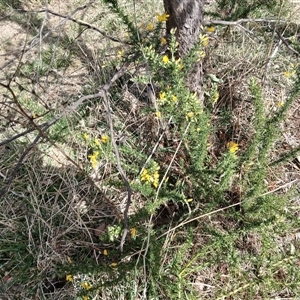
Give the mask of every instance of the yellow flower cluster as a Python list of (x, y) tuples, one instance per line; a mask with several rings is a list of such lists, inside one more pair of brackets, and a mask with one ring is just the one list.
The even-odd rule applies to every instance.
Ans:
[(94, 151), (93, 154), (89, 155), (88, 157), (90, 160), (92, 167), (93, 168), (95, 169), (97, 167), (98, 163), (99, 151)]
[(235, 154), (238, 150), (238, 144), (232, 141), (231, 141), (227, 143), (227, 148), (228, 148), (230, 153)]
[(179, 70), (182, 70), (183, 69), (183, 65), (181, 61), (181, 58), (175, 59), (173, 56), (170, 61), (169, 57), (166, 55), (165, 54), (162, 58), (162, 61), (164, 65), (166, 65), (170, 63), (173, 63), (173, 66), (175, 63), (175, 67)]
[(176, 103), (178, 100), (177, 96), (171, 93), (172, 92), (166, 92), (164, 91), (159, 93), (159, 104), (172, 103)]
[(81, 287), (87, 290), (90, 290), (92, 288), (92, 284), (91, 286), (90, 284), (86, 282), (82, 282), (81, 285)]
[(109, 136), (105, 134), (101, 136), (100, 140), (97, 138), (91, 139), (89, 135), (87, 133), (83, 133), (83, 138), (91, 147), (93, 151), (92, 154), (88, 155), (88, 157), (93, 168), (95, 169), (98, 165), (100, 154), (99, 150), (102, 150), (101, 145), (102, 144), (107, 144), (109, 141)]
[(103, 143), (108, 143), (109, 141), (109, 136), (105, 134), (101, 136), (101, 138), (99, 142), (99, 139), (95, 138), (95, 139), (90, 141), (90, 137), (87, 133), (83, 133), (83, 139), (87, 142), (89, 141), (99, 146), (100, 145), (100, 141)]
[(153, 167), (149, 169), (143, 168), (141, 175), (141, 181), (146, 183), (147, 184), (153, 184), (154, 187), (157, 188), (159, 184), (159, 175), (158, 171), (160, 168), (157, 164), (156, 162)]

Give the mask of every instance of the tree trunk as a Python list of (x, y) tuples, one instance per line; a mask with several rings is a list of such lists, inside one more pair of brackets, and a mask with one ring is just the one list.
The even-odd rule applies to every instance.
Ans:
[[(171, 28), (176, 28), (176, 37), (179, 44), (178, 49), (178, 55), (183, 58), (194, 46), (197, 41), (199, 37), (200, 31), (200, 27), (203, 21), (203, 0), (164, 0), (164, 5), (166, 13), (170, 15), (166, 23), (167, 35), (170, 35)], [(197, 92), (198, 95), (201, 101), (202, 99), (202, 66), (199, 61), (193, 68), (191, 72), (187, 81), (188, 86), (192, 92)]]

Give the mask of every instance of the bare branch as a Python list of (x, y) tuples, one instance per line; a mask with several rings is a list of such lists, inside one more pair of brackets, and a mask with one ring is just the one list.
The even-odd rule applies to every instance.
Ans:
[[(35, 124), (33, 120), (28, 116), (19, 103), (16, 96), (10, 86), (5, 85), (1, 83), (0, 84), (1, 85), (9, 90), (13, 97), (14, 101), (22, 113), (30, 122), (30, 124), (35, 128), (32, 130), (37, 130), (39, 133), (35, 139), (20, 157), (18, 162), (11, 173), (8, 179), (6, 186), (1, 190), (0, 194), (0, 198), (4, 196), (8, 190), (22, 163), (27, 154), (31, 151), (35, 144), (42, 138), (43, 138), (59, 151), (69, 161), (82, 173), (86, 176), (89, 181), (97, 190), (103, 194), (102, 192), (91, 177), (71, 158), (54, 142), (46, 135), (46, 130), (64, 116), (65, 116), (77, 110), (79, 106), (87, 100), (92, 99), (99, 97), (104, 97), (112, 84), (126, 72), (128, 65), (129, 64), (125, 64), (105, 85), (101, 87), (99, 93), (84, 96), (79, 99), (74, 103), (68, 106), (64, 111), (42, 126)], [(108, 204), (112, 207), (118, 218), (120, 218), (119, 213), (115, 208), (114, 204), (107, 198), (103, 195), (103, 197)], [(31, 131), (27, 132), (23, 132), (19, 137)], [(123, 221), (127, 224), (127, 218)], [(16, 135), (13, 139), (17, 139)], [(129, 208), (130, 201), (128, 205)]]
[(132, 191), (129, 182), (125, 173), (122, 167), (119, 153), (118, 148), (114, 135), (114, 131), (112, 119), (111, 114), (111, 109), (109, 101), (107, 94), (107, 91), (104, 91), (103, 95), (104, 103), (106, 108), (106, 112), (108, 124), (109, 126), (112, 145), (115, 153), (117, 163), (117, 167), (120, 174), (124, 182), (127, 192), (127, 199), (126, 206), (124, 212), (124, 220), (123, 218), (124, 227), (123, 234), (121, 239), (120, 246), (121, 252), (122, 252), (126, 237), (128, 233), (128, 211), (131, 203), (131, 199)]
[(216, 20), (205, 20), (203, 24), (204, 26), (215, 25), (235, 26), (239, 25), (243, 23), (286, 23), (286, 21), (275, 19), (264, 19), (261, 18), (257, 19), (240, 19), (236, 21), (232, 21)]
[(298, 56), (300, 56), (300, 53), (296, 50), (290, 46), (290, 45), (287, 41), (288, 39), (282, 36), (278, 30), (275, 30), (277, 34), (280, 39), (288, 49)]
[(70, 16), (64, 15), (53, 11), (49, 9), (45, 9), (34, 11), (35, 10), (31, 11), (23, 10), (23, 9), (18, 11), (28, 13), (43, 13), (45, 12), (71, 21), (81, 26), (85, 26), (87, 28), (95, 31), (99, 33), (104, 36), (104, 37), (113, 41), (116, 42), (129, 45), (130, 43), (126, 41), (121, 41), (123, 40), (118, 39), (107, 34), (103, 31), (93, 25), (90, 24), (84, 21), (75, 19)]

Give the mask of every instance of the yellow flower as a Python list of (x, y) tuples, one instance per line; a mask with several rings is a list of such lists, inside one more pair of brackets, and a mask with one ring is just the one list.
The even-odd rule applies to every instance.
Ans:
[(211, 33), (215, 31), (215, 27), (209, 27), (205, 30), (209, 33)]
[(157, 118), (161, 118), (161, 112), (160, 111), (156, 111), (155, 114)]
[(201, 49), (198, 53), (199, 56), (198, 61), (201, 61), (206, 55), (207, 54), (203, 51)]
[(87, 140), (85, 141), (89, 140), (89, 135), (86, 133), (84, 133), (83, 136), (84, 140)]
[(106, 143), (110, 140), (109, 139), (108, 135), (103, 135), (101, 138), (101, 142)]
[(183, 67), (183, 64), (181, 62), (181, 58), (177, 58), (179, 59), (175, 60), (176, 65), (180, 71)]
[(164, 92), (160, 92), (159, 95), (159, 99), (163, 101), (166, 100), (166, 93)]
[(295, 70), (290, 70), (292, 71), (287, 70), (289, 71), (284, 72), (285, 77), (289, 78), (290, 77), (294, 76), (296, 74)]
[(71, 274), (67, 274), (69, 275), (66, 275), (66, 281), (72, 282), (73, 280), (73, 276)]
[(164, 55), (162, 59), (163, 63), (166, 64), (169, 62), (169, 59), (167, 55)]
[(134, 240), (136, 238), (137, 230), (135, 228), (131, 228), (130, 230), (131, 236)]
[(146, 28), (148, 31), (153, 31), (154, 27), (154, 24), (153, 23), (149, 23)]
[(99, 151), (94, 151), (93, 154), (89, 155), (88, 158), (89, 158), (93, 168), (96, 168), (98, 164), (98, 161)]
[(205, 34), (205, 35), (200, 34), (200, 38), (199, 36), (201, 44), (205, 47), (208, 46), (209, 42), (209, 38), (208, 35)]
[(193, 118), (194, 116), (194, 112), (189, 112), (189, 114), (188, 112), (186, 116), (189, 118)]
[(157, 18), (159, 22), (163, 22), (168, 20), (167, 19), (169, 18), (169, 15), (165, 13), (163, 14), (157, 14)]
[(84, 297), (83, 295), (83, 300), (88, 300), (89, 298), (86, 294)]
[(117, 52), (117, 58), (121, 58), (124, 53), (124, 50), (123, 49)]
[(234, 154), (234, 153), (238, 151), (238, 144), (232, 141), (231, 141), (227, 143), (227, 147), (229, 150), (229, 152)]
[(167, 40), (163, 37), (161, 37), (161, 44), (163, 45), (167, 44)]
[(94, 141), (94, 143), (98, 146), (100, 146), (100, 142), (99, 139), (96, 138)]
[(114, 262), (109, 265), (112, 267), (117, 267), (118, 264), (115, 262)]
[(149, 174), (147, 169), (144, 168), (142, 171), (141, 176), (141, 181), (144, 181), (149, 182), (151, 178), (150, 174)]
[(176, 102), (178, 100), (177, 96), (173, 95), (171, 97), (172, 101)]
[(156, 172), (154, 173), (152, 178), (153, 184), (154, 187), (157, 188), (159, 184), (159, 175), (158, 171), (154, 171)]
[(92, 288), (92, 284), (91, 286), (90, 284), (86, 282), (82, 282), (81, 285), (81, 287), (87, 290), (90, 290)]
[(158, 163), (154, 163), (154, 167), (151, 168), (150, 171), (144, 168), (142, 171), (141, 176), (141, 181), (145, 181), (146, 184), (152, 183), (155, 188), (157, 188), (159, 184), (159, 175), (158, 170), (161, 168), (156, 164)]
[(108, 254), (108, 252), (105, 248), (103, 251), (103, 255), (107, 256)]
[(277, 105), (279, 108), (283, 106), (284, 104), (284, 102), (283, 101), (279, 101)]

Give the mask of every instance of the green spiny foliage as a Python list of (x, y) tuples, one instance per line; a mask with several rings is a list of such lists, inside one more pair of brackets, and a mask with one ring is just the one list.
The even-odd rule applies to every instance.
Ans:
[[(259, 84), (253, 80), (249, 83), (251, 103), (254, 109), (252, 126), (255, 130), (250, 142), (243, 150), (239, 148), (238, 141), (228, 140), (222, 145), (218, 154), (213, 156), (209, 149), (209, 140), (216, 130), (212, 121), (219, 98), (219, 79), (210, 73), (210, 87), (206, 86), (204, 104), (186, 87), (186, 77), (193, 65), (204, 58), (208, 36), (202, 35), (193, 50), (182, 61), (176, 57), (177, 43), (173, 32), (166, 53), (161, 53), (162, 22), (157, 24), (151, 34), (139, 32), (133, 18), (125, 14), (118, 0), (105, 0), (112, 12), (119, 17), (130, 33), (127, 52), (147, 70), (143, 75), (132, 75), (131, 80), (136, 83), (149, 83), (154, 87), (157, 98), (157, 107), (148, 107), (140, 116), (154, 120), (154, 124), (162, 124), (162, 129), (168, 131), (169, 136), (164, 147), (154, 148), (158, 135), (139, 144), (139, 137), (130, 136), (131, 141), (118, 145), (121, 156), (121, 164), (126, 172), (136, 199), (142, 203), (142, 207), (129, 216), (130, 232), (126, 240), (123, 254), (118, 249), (123, 226), (120, 220), (115, 220), (107, 226), (107, 231), (94, 239), (89, 228), (85, 232), (81, 226), (86, 223), (93, 228), (89, 214), (76, 212), (76, 219), (69, 219), (72, 212), (73, 199), (69, 187), (73, 181), (77, 184), (77, 179), (72, 173), (58, 176), (45, 188), (38, 177), (40, 171), (26, 167), (23, 176), (30, 182), (13, 191), (19, 195), (25, 215), (36, 216), (31, 219), (25, 218), (17, 220), (5, 237), (0, 259), (9, 261), (8, 266), (17, 271), (13, 274), (21, 284), (38, 276), (36, 265), (39, 252), (52, 226), (64, 231), (64, 241), (71, 244), (76, 240), (76, 245), (61, 262), (54, 261), (56, 272), (60, 278), (73, 276), (76, 297), (100, 297), (101, 292), (111, 291), (134, 298), (142, 294), (147, 298), (160, 299), (200, 299), (199, 292), (192, 286), (205, 281), (206, 274), (213, 271), (212, 286), (221, 286), (213, 294), (214, 299), (237, 297), (242, 299), (267, 298), (273, 293), (285, 288), (284, 282), (275, 276), (283, 267), (288, 288), (296, 290), (299, 279), (296, 270), (297, 260), (294, 249), (279, 249), (275, 239), (270, 233), (281, 234), (299, 227), (299, 222), (288, 213), (288, 196), (268, 193), (270, 188), (266, 181), (271, 164), (269, 156), (278, 135), (278, 125), (285, 119), (287, 111), (298, 95), (299, 87), (296, 82), (295, 89), (282, 107), (274, 113), (268, 114), (264, 108), (264, 98)], [(98, 121), (96, 134), (90, 135), (76, 129), (75, 140), (86, 150), (85, 169), (90, 174), (105, 160), (110, 162), (112, 171), (99, 185), (115, 202), (116, 194), (123, 192), (123, 182), (116, 172), (114, 155), (109, 135), (98, 132), (99, 128), (104, 125)], [(258, 1), (218, 1), (219, 6), (223, 9), (229, 7), (229, 20), (248, 16), (253, 10), (268, 4)], [(160, 225), (154, 221), (161, 207), (167, 207), (170, 201), (183, 207), (179, 217)], [(50, 138), (57, 140), (62, 131), (70, 125), (78, 125), (77, 121), (66, 116), (50, 133)], [(113, 66), (133, 60), (131, 56), (126, 55), (111, 62)], [(118, 86), (111, 90), (114, 105), (120, 96)], [(51, 55), (43, 56), (45, 65), (50, 64)], [(92, 200), (98, 203), (104, 196), (100, 193)], [(194, 222), (188, 222), (188, 226), (177, 222), (189, 220), (195, 216)], [(116, 126), (120, 131), (125, 130), (120, 121)], [(78, 223), (80, 230), (75, 231), (69, 230)], [(231, 116), (231, 111), (223, 111), (219, 114)], [(52, 214), (53, 202), (59, 209)], [(29, 223), (30, 239), (25, 233)], [(93, 108), (98, 100), (87, 104)], [(50, 226), (44, 226), (44, 220), (51, 222)], [(30, 111), (33, 103), (25, 103)], [(65, 67), (61, 60), (56, 66)], [(224, 116), (220, 122), (229, 123)], [(82, 117), (87, 118), (91, 115), (82, 113)], [(203, 238), (201, 243), (196, 242), (198, 237)], [(237, 194), (236, 199), (227, 195)], [(236, 208), (227, 208), (234, 203)], [(106, 223), (112, 221), (105, 216)], [(289, 155), (296, 155), (296, 150)], [(94, 251), (98, 253), (95, 260)]]
[(249, 17), (249, 15), (259, 9), (264, 9), (264, 8), (269, 10), (273, 9), (281, 2), (277, 0), (268, 1), (258, 0), (253, 1), (233, 0), (217, 0), (218, 13), (216, 15), (214, 12), (214, 16), (220, 17), (226, 20), (235, 21), (239, 19), (245, 18)]

